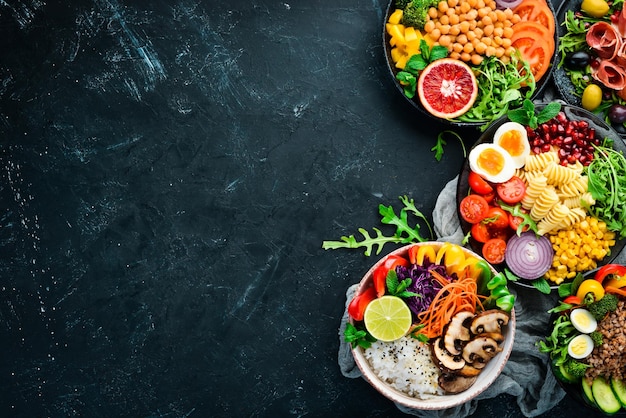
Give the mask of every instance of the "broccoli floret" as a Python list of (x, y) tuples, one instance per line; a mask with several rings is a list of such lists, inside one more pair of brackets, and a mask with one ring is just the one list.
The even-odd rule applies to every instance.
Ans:
[(405, 26), (411, 26), (422, 30), (428, 18), (428, 10), (429, 8), (438, 4), (438, 0), (412, 0), (403, 8), (402, 23)]
[(595, 347), (598, 347), (602, 345), (603, 343), (603, 336), (598, 330), (591, 332), (589, 335), (591, 338), (593, 342)]
[(405, 9), (406, 5), (412, 1), (410, 0), (396, 0), (395, 5), (397, 10), (398, 9)]
[(601, 320), (605, 317), (607, 313), (617, 310), (618, 298), (615, 294), (607, 293), (599, 300), (591, 303), (586, 307), (592, 315), (597, 321)]
[(571, 358), (567, 359), (563, 366), (565, 371), (574, 377), (578, 379), (583, 377), (587, 368), (589, 367), (587, 364)]

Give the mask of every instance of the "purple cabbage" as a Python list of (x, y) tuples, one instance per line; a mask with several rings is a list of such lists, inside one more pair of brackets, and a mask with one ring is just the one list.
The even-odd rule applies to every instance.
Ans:
[(407, 304), (415, 316), (424, 311), (427, 310), (436, 295), (443, 286), (436, 280), (432, 277), (429, 271), (433, 270), (452, 281), (455, 279), (448, 277), (445, 266), (426, 262), (424, 266), (412, 265), (409, 267), (397, 266), (396, 271), (399, 282), (407, 278), (411, 279), (413, 283), (405, 290), (416, 293), (422, 296), (416, 296), (405, 298)]

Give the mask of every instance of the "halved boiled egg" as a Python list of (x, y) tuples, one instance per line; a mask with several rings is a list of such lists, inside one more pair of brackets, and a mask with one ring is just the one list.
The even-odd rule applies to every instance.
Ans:
[(515, 174), (515, 165), (510, 154), (505, 149), (498, 145), (487, 143), (483, 143), (474, 147), (471, 151), (468, 158), (470, 169), (478, 174), (486, 180), (495, 183), (502, 183), (510, 179)]
[(524, 126), (516, 122), (506, 122), (499, 127), (496, 131), (493, 138), (493, 143), (502, 147), (511, 155), (515, 168), (519, 168), (525, 165), (526, 158), (530, 153), (530, 145), (528, 139), (527, 132)]
[(583, 333), (588, 334), (596, 330), (597, 326), (597, 321), (589, 311), (582, 308), (578, 308), (571, 311), (570, 316), (570, 320), (572, 324), (579, 332)]
[(593, 341), (589, 335), (585, 334), (580, 334), (575, 337), (569, 342), (568, 347), (568, 353), (572, 358), (577, 359), (581, 359), (585, 358), (590, 355), (593, 350), (594, 346)]

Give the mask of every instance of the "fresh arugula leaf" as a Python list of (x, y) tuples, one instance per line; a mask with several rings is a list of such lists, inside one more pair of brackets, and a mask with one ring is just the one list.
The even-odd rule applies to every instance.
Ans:
[[(379, 228), (373, 228), (375, 235), (371, 236), (367, 229), (359, 228), (358, 232), (364, 237), (360, 242), (354, 235), (342, 236), (339, 241), (323, 241), (322, 248), (326, 250), (346, 248), (348, 249), (365, 248), (364, 255), (369, 256), (375, 251), (376, 255), (380, 254), (384, 245), (388, 243), (403, 244), (414, 242), (422, 242), (432, 239), (433, 234), (431, 226), (427, 219), (416, 207), (413, 199), (409, 199), (406, 195), (399, 198), (402, 202), (404, 206), (400, 211), (400, 216), (396, 215), (392, 206), (379, 205), (379, 212), (382, 217), (381, 222), (385, 224), (394, 225), (397, 231), (391, 236), (385, 236)], [(430, 232), (430, 238), (422, 237), (420, 231), (420, 225), (418, 224), (413, 228), (409, 225), (408, 218), (409, 213), (415, 216), (420, 220), (427, 225)]]
[(515, 217), (519, 217), (523, 219), (521, 223), (518, 226), (516, 233), (518, 236), (526, 230), (530, 230), (536, 233), (538, 232), (537, 226), (534, 220), (529, 216), (531, 215), (522, 211), (521, 202), (513, 206), (509, 205), (498, 199), (498, 205), (504, 210), (510, 213)]
[(413, 329), (410, 334), (411, 337), (416, 339), (421, 342), (425, 343), (429, 341), (429, 337), (428, 337), (424, 334), (420, 332), (425, 326), (425, 324), (421, 324), (413, 328)]
[(448, 144), (444, 137), (447, 134), (451, 135), (458, 139), (461, 145), (463, 152), (463, 157), (466, 158), (467, 156), (467, 151), (464, 143), (460, 135), (453, 131), (447, 130), (439, 133), (436, 144), (430, 150), (435, 152), (435, 159), (440, 162), (444, 152), (444, 146)]
[(400, 212), (399, 216), (395, 214), (394, 208), (390, 205), (386, 206), (380, 203), (379, 208), (379, 212), (382, 217), (381, 221), (382, 223), (396, 226), (397, 231), (395, 236), (401, 236), (406, 233), (406, 238), (402, 241), (403, 243), (418, 242), (422, 242), (426, 240), (420, 235), (420, 225), (418, 224), (413, 228), (408, 225), (408, 212), (403, 208)]

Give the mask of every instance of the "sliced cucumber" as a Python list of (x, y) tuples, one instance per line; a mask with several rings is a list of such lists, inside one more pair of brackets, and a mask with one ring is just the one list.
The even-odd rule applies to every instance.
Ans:
[(615, 395), (622, 406), (626, 408), (626, 383), (624, 380), (620, 380), (612, 377), (611, 382), (611, 387)]
[(597, 406), (593, 397), (591, 384), (589, 383), (588, 383), (587, 379), (583, 378), (581, 382), (583, 397), (590, 405)]
[(611, 388), (611, 385), (602, 377), (596, 377), (592, 383), (592, 391), (593, 397), (599, 409), (608, 414), (613, 414), (617, 412), (621, 409), (621, 405)]

